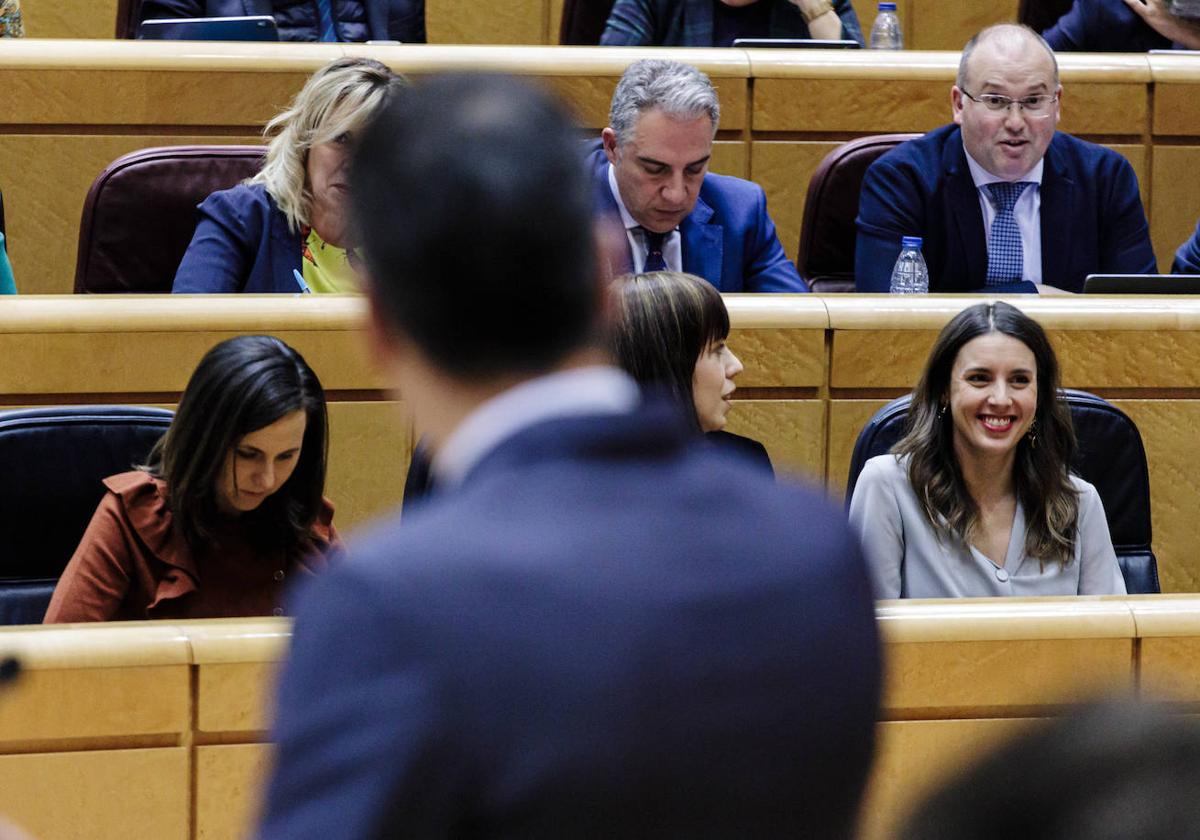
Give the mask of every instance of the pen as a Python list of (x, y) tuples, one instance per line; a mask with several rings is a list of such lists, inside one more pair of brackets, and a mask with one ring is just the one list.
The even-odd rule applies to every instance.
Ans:
[(300, 271), (296, 269), (293, 270), (294, 277), (301, 293), (311, 293), (311, 289), (307, 285), (304, 280)]

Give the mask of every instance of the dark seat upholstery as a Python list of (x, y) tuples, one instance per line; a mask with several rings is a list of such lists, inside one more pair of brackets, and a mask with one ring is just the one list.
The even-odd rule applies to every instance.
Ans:
[(563, 45), (598, 45), (615, 0), (565, 0), (560, 27), (559, 43)]
[(918, 134), (892, 134), (865, 137), (848, 142), (829, 153), (820, 164), (810, 179), (802, 223), (797, 262), (798, 271), (815, 293), (852, 292), (855, 288), (854, 275), (855, 249), (857, 232), (855, 221), (858, 212), (861, 187), (867, 169), (874, 161), (899, 143), (922, 136)]
[(1073, 4), (1073, 0), (1020, 0), (1017, 18), (1018, 22), (1028, 26), (1036, 32), (1040, 33), (1053, 26), (1062, 16), (1068, 12)]
[(163, 409), (122, 406), (67, 406), (0, 412), (0, 459), (10, 480), (0, 485), (0, 596), (0, 624), (40, 623), (57, 581), (77, 545), (105, 491), (100, 480), (144, 462), (151, 448), (171, 423), (172, 412)]
[(116, 17), (115, 38), (120, 39), (132, 39), (136, 38), (140, 20), (142, 0), (118, 0)]
[(146, 292), (170, 292), (174, 275), (196, 228), (196, 208), (210, 193), (233, 186), (256, 173), (262, 166), (264, 147), (231, 145), (158, 147), (134, 151), (115, 160), (94, 180), (83, 205), (74, 289), (76, 293)]
[[(1072, 466), (1073, 472), (1095, 486), (1104, 506), (1111, 537), (1129, 594), (1157, 593), (1161, 591), (1156, 560), (1151, 547), (1151, 506), (1146, 455), (1137, 427), (1124, 413), (1100, 397), (1074, 389), (1065, 389), (1061, 392), (1070, 409), (1078, 442), (1078, 451)], [(892, 400), (877, 412), (858, 435), (851, 462), (846, 497), (848, 505), (860, 472), (869, 458), (887, 453), (903, 435), (911, 394)]]

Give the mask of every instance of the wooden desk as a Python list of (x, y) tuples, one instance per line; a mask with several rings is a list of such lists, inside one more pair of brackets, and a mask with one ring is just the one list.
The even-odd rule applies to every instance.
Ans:
[[(0, 698), (0, 810), (32, 829), (41, 840), (142, 837), (171, 840), (242, 836), (254, 818), (272, 755), (266, 739), (275, 674), (291, 639), (288, 619), (252, 619), (0, 628), (0, 655), (18, 654), (27, 670), (14, 689)], [(1195, 712), (1200, 695), (1200, 598), (1191, 595), (1093, 598), (979, 599), (880, 602), (877, 609), (886, 671), (875, 764), (864, 810), (864, 838), (884, 840), (921, 797), (987, 750), (1034, 720), (1061, 714), (1067, 705), (1099, 695), (1175, 700), (1182, 712)]]
[[(10, 92), (9, 106), (0, 117), (0, 160), (22, 162), (0, 172), (6, 203), (10, 252), (19, 288), (25, 293), (68, 293), (72, 288), (80, 210), (90, 182), (107, 164), (124, 152), (153, 145), (256, 142), (262, 125), (286, 104), (313, 71), (339, 55), (371, 55), (414, 77), (449, 69), (499, 70), (538, 79), (561, 93), (590, 135), (604, 126), (614, 83), (632, 59), (658, 55), (694, 63), (712, 77), (722, 100), (722, 120), (712, 169), (755, 180), (763, 185), (786, 252), (795, 256), (809, 177), (825, 154), (846, 140), (867, 134), (929, 130), (950, 120), (949, 92), (958, 62), (958, 53), (900, 52), (689, 50), (523, 47), (379, 47), (309, 44), (175, 44), (132, 42), (23, 40), (8, 43), (0, 54), (0, 85)], [(1060, 56), (1065, 89), (1062, 128), (1124, 153), (1138, 173), (1160, 267), (1168, 268), (1175, 249), (1192, 233), (1200, 207), (1200, 127), (1193, 88), (1200, 83), (1200, 58), (1195, 56), (1075, 55)]]

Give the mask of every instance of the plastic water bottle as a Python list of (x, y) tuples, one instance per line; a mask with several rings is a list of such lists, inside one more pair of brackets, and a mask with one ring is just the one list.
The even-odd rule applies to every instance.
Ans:
[(897, 15), (895, 2), (879, 2), (878, 11), (870, 33), (870, 48), (878, 50), (903, 50), (903, 38), (899, 19)]
[(929, 279), (928, 270), (921, 251), (922, 238), (906, 236), (902, 238), (902, 247), (891, 276), (890, 289), (891, 294), (927, 294), (929, 289)]

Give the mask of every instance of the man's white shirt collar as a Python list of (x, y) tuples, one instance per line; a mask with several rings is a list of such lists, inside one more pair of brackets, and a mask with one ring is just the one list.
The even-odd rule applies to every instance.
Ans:
[(969, 151), (963, 148), (974, 184), (978, 188), (991, 183), (1013, 181), (1026, 181), (1041, 185), (1044, 167), (1044, 157), (1038, 161), (1034, 167), (1022, 176), (1014, 179), (1008, 179), (997, 176), (989, 172), (973, 158)]
[(440, 488), (457, 486), (474, 466), (501, 443), (524, 429), (546, 420), (601, 414), (618, 414), (630, 412), (640, 400), (640, 389), (629, 375), (616, 367), (598, 365), (553, 373), (521, 383), (484, 402), (463, 420), (447, 439), (432, 460), (431, 471), (435, 484)]

